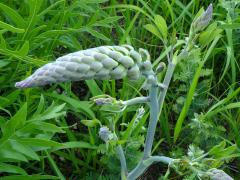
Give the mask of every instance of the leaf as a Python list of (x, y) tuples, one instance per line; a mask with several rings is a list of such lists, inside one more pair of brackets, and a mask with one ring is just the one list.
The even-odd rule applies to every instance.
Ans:
[(182, 129), (182, 125), (186, 117), (189, 110), (190, 106), (191, 105), (194, 94), (197, 87), (198, 82), (200, 77), (202, 68), (203, 68), (204, 64), (210, 55), (217, 43), (220, 38), (220, 36), (217, 36), (211, 44), (211, 45), (207, 51), (205, 55), (203, 60), (200, 62), (198, 67), (195, 73), (190, 87), (188, 92), (186, 100), (179, 116), (177, 120), (177, 122), (174, 129), (174, 142), (175, 144), (177, 140)]
[(39, 103), (37, 109), (34, 114), (33, 117), (39, 114), (43, 111), (44, 105), (44, 98), (42, 94), (41, 94)]
[(17, 33), (23, 33), (26, 31), (23, 29), (17, 28), (9, 24), (5, 23), (1, 21), (0, 22), (0, 28), (5, 29), (12, 32)]
[(4, 108), (5, 107), (6, 107), (16, 101), (20, 92), (19, 90), (16, 90), (12, 92), (4, 96), (6, 97), (4, 98), (8, 99), (6, 101), (2, 101), (1, 99), (0, 103), (0, 107)]
[(3, 161), (7, 161), (5, 160), (9, 161), (9, 159), (13, 161), (17, 161), (15, 162), (21, 161), (28, 162), (28, 161), (25, 156), (18, 152), (5, 146), (3, 146), (2, 148), (1, 146), (0, 153), (0, 162)]
[(211, 43), (215, 38), (219, 36), (222, 31), (222, 30), (217, 28), (217, 24), (215, 23), (214, 23), (210, 25), (209, 26), (205, 31), (201, 32), (200, 36), (199, 37), (199, 42), (203, 48), (204, 47), (205, 47)]
[(61, 147), (54, 148), (53, 151), (64, 149), (76, 148), (89, 149), (97, 149), (98, 147), (89, 143), (81, 141), (74, 141), (70, 142), (62, 143), (63, 146)]
[(209, 155), (213, 155), (220, 152), (221, 151), (226, 147), (226, 142), (224, 141), (223, 140), (220, 144), (216, 145), (210, 149), (208, 153)]
[(88, 127), (94, 127), (98, 125), (101, 125), (101, 123), (98, 119), (94, 119), (92, 120), (81, 120), (81, 123)]
[(100, 89), (95, 80), (87, 80), (85, 81), (92, 95), (95, 96), (103, 94), (102, 90)]
[(20, 138), (22, 139), (17, 140), (21, 143), (28, 146), (37, 147), (59, 147), (63, 146), (62, 144), (51, 140), (40, 138)]
[(50, 132), (57, 133), (55, 132), (61, 133), (65, 133), (65, 131), (61, 130), (63, 129), (53, 124), (44, 122), (33, 122), (33, 123), (36, 127), (36, 129), (41, 130), (45, 132)]
[(101, 33), (99, 33), (99, 32), (94, 30), (90, 28), (84, 28), (83, 32), (84, 31), (90, 33), (91, 35), (97, 38), (101, 39), (105, 41), (110, 41), (110, 39), (106, 37), (106, 36)]
[(4, 60), (0, 60), (0, 69), (10, 64), (12, 62)]
[(87, 115), (88, 115), (89, 118), (93, 119), (95, 118), (95, 114), (94, 113), (90, 108), (91, 107), (90, 103), (86, 101), (82, 101), (74, 99), (70, 97), (68, 97), (64, 95), (60, 95), (56, 93), (53, 93), (49, 94), (45, 94), (51, 97), (53, 97), (61, 100), (67, 103), (73, 107), (74, 108), (81, 112), (83, 112)]
[(36, 121), (42, 121), (51, 119), (56, 118), (60, 116), (64, 116), (66, 113), (63, 109), (65, 105), (65, 104), (58, 105), (58, 106), (53, 102), (50, 107), (49, 107), (43, 112), (39, 114), (35, 114), (30, 120), (31, 122)]
[(159, 15), (157, 15), (154, 17), (155, 23), (161, 33), (162, 36), (165, 41), (167, 39), (168, 29), (165, 19), (161, 16)]
[(26, 25), (25, 21), (17, 11), (2, 3), (0, 3), (0, 7), (7, 16), (19, 27), (25, 27), (25, 23)]
[(18, 174), (27, 175), (26, 171), (23, 169), (17, 166), (8, 164), (6, 163), (0, 163), (0, 173), (6, 172), (9, 173), (13, 173)]
[(17, 52), (19, 55), (24, 57), (27, 56), (27, 55), (29, 51), (29, 41), (25, 41), (25, 42), (19, 51)]
[(219, 28), (224, 29), (240, 29), (240, 23), (233, 23), (231, 24), (223, 24), (219, 26)]
[(40, 160), (38, 155), (29, 147), (22, 144), (15, 140), (10, 140), (10, 143), (13, 149), (18, 152), (22, 153), (22, 154), (31, 158), (34, 160), (38, 160), (38, 161)]
[[(1, 32), (0, 35), (0, 46), (2, 49), (6, 49), (6, 42), (2, 34), (4, 32)], [(0, 67), (1, 67), (1, 66), (0, 65)]]
[(3, 136), (6, 137), (11, 136), (11, 134), (15, 132), (15, 130), (23, 125), (24, 125), (25, 121), (26, 121), (27, 113), (27, 103), (25, 103), (19, 111), (8, 121), (3, 129)]
[(143, 27), (148, 30), (150, 32), (156, 36), (160, 39), (162, 39), (161, 35), (157, 28), (153, 25), (152, 24), (148, 24)]

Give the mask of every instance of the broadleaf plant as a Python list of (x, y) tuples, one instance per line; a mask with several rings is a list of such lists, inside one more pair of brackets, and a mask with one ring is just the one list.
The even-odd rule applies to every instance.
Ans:
[[(137, 179), (150, 165), (156, 162), (161, 162), (175, 168), (180, 174), (182, 163), (186, 161), (185, 159), (176, 159), (169, 157), (152, 155), (152, 149), (155, 131), (159, 117), (162, 111), (165, 98), (169, 86), (175, 69), (178, 63), (188, 58), (205, 46), (202, 34), (201, 39), (202, 47), (197, 47), (197, 40), (200, 32), (208, 26), (212, 18), (212, 4), (210, 4), (206, 11), (200, 11), (198, 15), (194, 20), (190, 29), (189, 36), (185, 39), (176, 41), (174, 40), (168, 41), (167, 37), (169, 33), (167, 28), (167, 24), (162, 16), (156, 15), (154, 19), (154, 25), (150, 24), (146, 25), (146, 29), (153, 33), (161, 39), (166, 49), (170, 48), (167, 54), (168, 62), (165, 73), (163, 64), (158, 62), (156, 70), (152, 65), (150, 56), (147, 50), (143, 49), (135, 50), (131, 45), (109, 46), (102, 46), (76, 52), (60, 57), (54, 62), (46, 64), (37, 70), (30, 76), (24, 80), (16, 83), (16, 88), (25, 88), (43, 86), (48, 84), (72, 81), (95, 79), (105, 80), (120, 79), (126, 77), (130, 80), (137, 80), (142, 76), (145, 78), (144, 89), (148, 91), (147, 96), (138, 97), (124, 101), (107, 96), (97, 96), (92, 99), (95, 104), (103, 107), (99, 110), (108, 112), (107, 123), (96, 121), (97, 122), (81, 121), (90, 127), (93, 126), (100, 125), (99, 136), (107, 144), (107, 150), (114, 149), (118, 156), (121, 166), (121, 178), (130, 180)], [(124, 134), (123, 142), (116, 129), (116, 123), (113, 117), (117, 114), (122, 112), (135, 104), (148, 104), (150, 111), (148, 128), (141, 160), (137, 164), (134, 168), (129, 169), (128, 162), (125, 154), (124, 147), (129, 136), (133, 133), (133, 129), (137, 127), (139, 118), (133, 118)], [(212, 49), (220, 37), (218, 35), (213, 41), (207, 53), (199, 64), (197, 71), (194, 77), (194, 81), (187, 98), (186, 104), (181, 114), (176, 126), (175, 131), (174, 141), (176, 141), (181, 130), (181, 126), (187, 111), (189, 107), (204, 63), (210, 54)], [(59, 111), (63, 110), (63, 105), (57, 106), (51, 105), (49, 111), (46, 115), (33, 117), (34, 123), (37, 118), (41, 124), (43, 120), (62, 115)], [(187, 161), (186, 165), (183, 169), (193, 168), (192, 161), (196, 161), (194, 155), (188, 155), (191, 156)], [(17, 123), (9, 123), (9, 126), (13, 128), (11, 132), (24, 123), (25, 119), (18, 121), (14, 119)], [(82, 29), (101, 39), (108, 40), (106, 37), (92, 30), (86, 29)], [(190, 147), (190, 154), (198, 153), (196, 159), (204, 155), (202, 151)], [(39, 142), (48, 145), (57, 146), (62, 146), (56, 142), (40, 140), (38, 137)], [(27, 43), (20, 49), (21, 55), (26, 54), (28, 45)], [(205, 173), (209, 178), (214, 175), (216, 171), (208, 173), (208, 167), (204, 167)], [(19, 141), (29, 145), (31, 142), (32, 138), (25, 138)], [(26, 157), (19, 154), (18, 159), (23, 161), (27, 161)], [(164, 76), (162, 83), (158, 79), (158, 75)], [(63, 176), (56, 170), (59, 177)], [(33, 152), (31, 156), (37, 158)], [(55, 129), (57, 132), (57, 127), (49, 129)], [(49, 126), (45, 122), (44, 126)], [(137, 148), (140, 148), (138, 143)]]

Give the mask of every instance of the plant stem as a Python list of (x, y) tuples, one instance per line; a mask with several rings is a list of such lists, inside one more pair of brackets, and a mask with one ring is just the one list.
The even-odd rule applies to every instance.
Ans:
[(150, 100), (150, 119), (148, 127), (146, 139), (145, 144), (143, 159), (144, 160), (150, 156), (155, 132), (158, 118), (159, 109), (158, 100), (157, 95), (158, 97), (158, 88), (154, 83), (151, 87), (149, 96)]
[(172, 62), (171, 61), (168, 65), (167, 71), (164, 79), (163, 84), (165, 87), (160, 93), (158, 98), (159, 110), (158, 117), (160, 116), (163, 105), (163, 104), (166, 94), (167, 91), (172, 77), (173, 75), (173, 73), (175, 69), (176, 64)]
[(122, 103), (127, 106), (137, 104), (145, 103), (149, 102), (149, 97), (138, 97), (125, 101), (122, 102)]
[(129, 174), (127, 178), (129, 180), (134, 180), (140, 176), (138, 175), (141, 175), (152, 163), (157, 162), (161, 162), (165, 164), (168, 164), (169, 165), (174, 159), (168, 157), (162, 156), (152, 156), (148, 158), (147, 159), (140, 162)]
[(172, 62), (169, 62), (166, 74), (163, 83), (164, 88), (162, 89), (161, 90), (159, 96), (158, 95), (158, 86), (157, 86), (153, 83), (150, 90), (149, 101), (150, 99), (150, 118), (145, 144), (144, 153), (142, 161), (131, 171), (127, 177), (128, 180), (133, 180), (137, 178), (154, 162), (163, 162), (168, 164), (172, 162), (173, 159), (163, 156), (151, 156), (151, 153), (153, 142), (155, 132), (159, 116), (160, 116), (163, 105), (164, 100), (175, 68), (176, 64)]
[(126, 178), (128, 174), (127, 166), (125, 157), (124, 152), (121, 145), (118, 145), (116, 149), (116, 151), (119, 157), (121, 165), (121, 174), (122, 180), (126, 179)]

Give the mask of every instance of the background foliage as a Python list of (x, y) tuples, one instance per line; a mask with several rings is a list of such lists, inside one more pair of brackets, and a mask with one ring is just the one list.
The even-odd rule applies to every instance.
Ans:
[[(136, 164), (141, 156), (141, 148), (144, 141), (145, 129), (149, 115), (147, 107), (144, 116), (136, 121), (136, 111), (139, 107), (132, 107), (120, 114), (110, 116), (108, 106), (101, 109), (92, 105), (88, 98), (101, 94), (108, 94), (119, 99), (126, 100), (146, 93), (142, 89), (142, 81), (130, 82), (126, 79), (119, 81), (96, 81), (92, 80), (54, 85), (41, 88), (18, 90), (14, 87), (14, 83), (25, 78), (40, 66), (64, 54), (101, 45), (130, 44), (137, 48), (141, 47), (149, 50), (154, 65), (161, 61), (167, 62), (166, 54), (167, 50), (163, 51), (163, 45), (161, 39), (153, 33), (151, 26), (154, 16), (158, 14), (164, 17), (168, 25), (169, 37), (173, 42), (175, 38), (184, 39), (187, 35), (192, 20), (201, 7), (207, 7), (210, 2), (197, 0), (186, 1), (172, 0), (160, 0), (143, 1), (125, 0), (121, 1), (113, 0), (90, 0), (86, 1), (78, 0), (50, 0), (46, 1), (36, 0), (17, 1), (13, 0), (2, 0), (0, 4), (0, 141), (0, 175), (6, 179), (66, 179), (113, 179), (119, 176), (119, 162), (110, 144), (108, 150), (98, 136), (99, 125), (96, 118), (104, 124), (111, 120), (118, 124), (118, 130), (125, 150), (130, 167)], [(213, 2), (214, 12), (214, 21), (200, 36), (199, 44), (204, 51), (194, 53), (178, 65), (165, 102), (154, 144), (154, 153), (169, 155), (175, 158), (198, 159), (202, 157), (195, 170), (191, 169), (180, 175), (175, 172), (181, 172), (181, 166), (171, 170), (170, 177), (176, 179), (197, 179), (197, 171), (204, 171), (205, 165), (211, 163), (211, 168), (220, 168), (236, 179), (240, 178), (240, 103), (239, 86), (240, 80), (239, 41), (240, 33), (239, 4), (237, 0), (221, 0)], [(149, 171), (162, 176), (167, 167), (155, 164)], [(220, 39), (212, 50), (209, 43), (218, 35)], [(199, 69), (199, 62), (207, 56), (206, 61), (203, 67)]]

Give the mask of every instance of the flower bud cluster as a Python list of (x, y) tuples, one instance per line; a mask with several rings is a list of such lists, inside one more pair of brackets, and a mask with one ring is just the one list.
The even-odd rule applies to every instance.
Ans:
[[(30, 76), (24, 80), (16, 83), (15, 86), (19, 88), (25, 88), (30, 87), (43, 86), (47, 84), (63, 82), (70, 81), (75, 81), (91, 79), (99, 79), (103, 80), (108, 79), (121, 79), (127, 76), (131, 80), (136, 80), (140, 77), (142, 68), (145, 71), (151, 67), (149, 59), (149, 55), (146, 50), (144, 52), (141, 48), (140, 52), (135, 51), (133, 47), (128, 45), (124, 45), (120, 46), (102, 46), (72, 53), (66, 55), (58, 58), (55, 62), (49, 63), (45, 65), (37, 70)], [(147, 62), (142, 67), (142, 62), (147, 60)]]
[(111, 140), (112, 140), (114, 136), (112, 132), (110, 131), (108, 127), (104, 126), (100, 128), (99, 133), (100, 138), (106, 143)]

